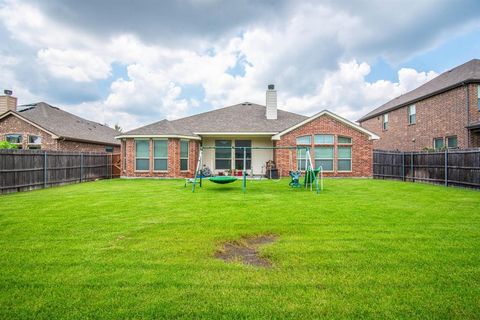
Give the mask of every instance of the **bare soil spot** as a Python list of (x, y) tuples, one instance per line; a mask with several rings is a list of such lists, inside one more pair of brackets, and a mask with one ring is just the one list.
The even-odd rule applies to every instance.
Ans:
[(243, 238), (237, 241), (225, 243), (222, 249), (216, 252), (215, 257), (223, 260), (226, 262), (240, 262), (246, 265), (250, 265), (259, 267), (270, 268), (272, 265), (268, 259), (260, 257), (258, 248), (263, 245), (275, 242), (278, 238), (273, 235), (261, 235), (253, 237)]

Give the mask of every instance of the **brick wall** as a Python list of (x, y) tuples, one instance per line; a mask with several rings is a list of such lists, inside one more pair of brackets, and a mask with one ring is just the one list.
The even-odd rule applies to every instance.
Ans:
[(176, 138), (168, 138), (168, 171), (153, 171), (153, 139), (148, 139), (149, 143), (150, 158), (149, 161), (149, 171), (145, 172), (140, 172), (135, 170), (135, 139), (131, 138), (127, 138), (121, 146), (125, 148), (126, 160), (126, 169), (123, 174), (125, 177), (148, 177), (169, 178), (190, 177), (194, 176), (195, 169), (197, 162), (199, 150), (199, 142), (195, 140), (189, 140), (189, 155), (188, 170), (184, 171), (180, 171), (180, 139)]
[[(57, 145), (57, 149), (55, 150), (61, 151), (84, 152), (97, 152), (101, 153), (106, 152), (105, 149), (106, 145), (102, 144), (97, 144), (82, 142), (67, 140), (58, 140)], [(120, 146), (114, 146), (113, 153), (120, 153)]]
[[(468, 121), (466, 105), (466, 90), (464, 85), (415, 103), (416, 107), (416, 124), (408, 125), (408, 112), (406, 106), (389, 112), (389, 122), (387, 131), (382, 129), (383, 121), (382, 115), (366, 120), (361, 123), (362, 126), (380, 136), (380, 139), (374, 142), (374, 148), (378, 149), (411, 151), (412, 150), (421, 150), (425, 148), (433, 148), (433, 142), (434, 138), (452, 136), (457, 136), (458, 148), (465, 148), (472, 147), (473, 137), (470, 136), (470, 144), (469, 141), (469, 134), (466, 128)], [(476, 84), (470, 84), (468, 87), (470, 98), (470, 122), (480, 121), (480, 115), (477, 104), (477, 89)], [(411, 141), (415, 138), (415, 142)]]
[[(68, 140), (60, 140), (54, 139), (51, 135), (40, 129), (14, 116), (10, 115), (0, 120), (0, 140), (5, 140), (7, 134), (22, 134), (22, 149), (28, 149), (28, 135), (35, 135), (41, 137), (41, 149), (46, 150), (81, 152), (105, 152), (105, 146), (107, 145), (72, 141)], [(114, 153), (120, 152), (120, 146), (114, 146)]]
[[(296, 146), (296, 138), (300, 136), (311, 135), (312, 147), (311, 155), (314, 162), (314, 142), (313, 135), (318, 134), (330, 134), (335, 135), (334, 173), (325, 173), (325, 176), (344, 177), (372, 177), (373, 146), (372, 142), (367, 135), (344, 124), (334, 119), (327, 115), (324, 115), (282, 136), (281, 141), (275, 141), (274, 145), (278, 147)], [(337, 157), (337, 136), (352, 137), (352, 172), (338, 172), (336, 163)], [(277, 149), (274, 154), (274, 159), (278, 168), (279, 168), (282, 176), (287, 176), (291, 169), (296, 170), (297, 166), (296, 151)]]
[(52, 138), (52, 136), (44, 131), (14, 116), (10, 115), (0, 120), (0, 140), (5, 140), (7, 134), (22, 134), (22, 149), (28, 149), (28, 134), (33, 135), (40, 136), (42, 141), (41, 146), (42, 149), (53, 150), (57, 150), (57, 140)]

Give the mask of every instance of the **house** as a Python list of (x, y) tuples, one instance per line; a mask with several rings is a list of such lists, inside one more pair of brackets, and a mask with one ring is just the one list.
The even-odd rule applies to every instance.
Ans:
[(204, 149), (202, 162), (217, 174), (232, 170), (243, 170), (243, 150), (228, 147), (253, 147), (246, 152), (246, 171), (253, 176), (265, 174), (267, 161), (274, 160), (281, 176), (287, 176), (290, 170), (304, 169), (306, 150), (297, 150), (276, 149), (272, 147), (284, 147), (307, 146), (311, 147), (311, 157), (317, 167), (322, 166), (327, 176), (343, 177), (352, 176), (370, 177), (372, 173), (373, 140), (378, 138), (375, 134), (327, 110), (322, 111), (310, 117), (277, 109), (277, 93), (273, 85), (269, 85), (266, 95), (266, 106), (246, 102), (231, 106), (171, 121), (164, 120), (121, 134), (116, 138), (121, 139), (122, 161), (122, 177), (193, 177), (198, 158), (200, 146), (209, 147), (225, 147), (217, 149)]
[(120, 152), (120, 142), (114, 138), (119, 132), (107, 126), (88, 120), (84, 119), (43, 102), (33, 104), (26, 106), (17, 106), (17, 99), (11, 96), (11, 92), (6, 91), (5, 95), (0, 97), (0, 140), (5, 140), (16, 145), (21, 149), (40, 149), (60, 151), (89, 152)]
[(474, 59), (466, 63), (441, 74), (427, 83), (378, 107), (358, 120), (362, 127), (376, 133), (381, 138), (373, 143), (376, 149), (409, 151), (427, 149), (462, 148), (480, 148), (480, 59)]

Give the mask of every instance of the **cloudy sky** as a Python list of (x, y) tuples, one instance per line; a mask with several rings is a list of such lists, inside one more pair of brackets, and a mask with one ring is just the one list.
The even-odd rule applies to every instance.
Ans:
[(165, 118), (172, 119), (246, 101), (264, 104), (266, 84), (273, 83), (278, 87), (279, 108), (308, 115), (327, 108), (353, 121), (369, 110), (427, 81), (438, 74), (480, 55), (480, 0), (432, 1), (336, 0), (314, 1), (279, 0), (259, 1), (179, 0), (175, 1), (85, 0), (0, 0), (0, 88), (13, 89), (21, 104), (44, 101), (93, 120), (130, 129)]

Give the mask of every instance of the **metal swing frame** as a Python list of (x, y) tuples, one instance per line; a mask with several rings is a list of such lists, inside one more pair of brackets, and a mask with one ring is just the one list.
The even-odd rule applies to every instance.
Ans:
[(305, 167), (305, 181), (304, 186), (307, 190), (309, 186), (311, 191), (313, 191), (313, 184), (318, 195), (323, 189), (323, 168), (319, 166), (320, 184), (312, 162), (310, 152), (311, 147), (304, 146), (286, 147), (234, 147), (236, 146), (228, 147), (218, 147), (214, 146), (208, 147), (200, 146), (199, 155), (194, 176), (192, 183), (192, 193), (195, 192), (198, 178), (198, 185), (202, 187), (203, 172), (201, 170), (203, 163), (203, 150), (214, 149), (243, 149), (243, 160), (242, 181), (242, 190), (245, 194), (247, 186), (246, 159), (246, 153), (247, 149), (254, 150), (252, 149), (269, 150), (297, 150), (302, 149), (306, 150)]

